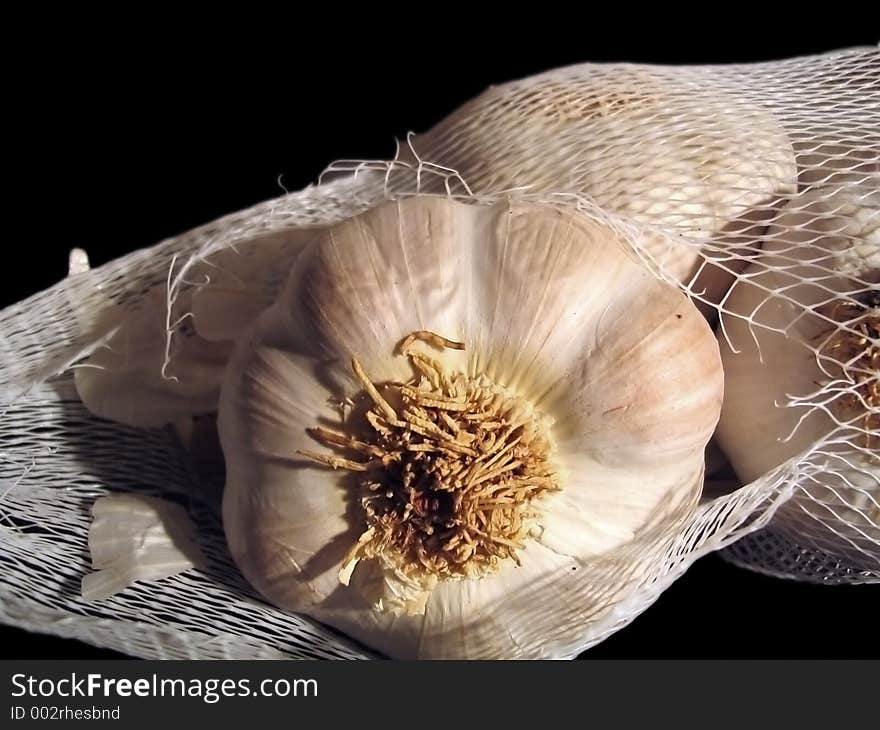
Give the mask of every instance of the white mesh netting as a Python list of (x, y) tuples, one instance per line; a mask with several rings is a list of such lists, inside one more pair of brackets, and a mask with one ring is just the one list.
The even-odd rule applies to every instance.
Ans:
[[(76, 368), (97, 367), (119, 375), (120, 387), (136, 377), (153, 396), (156, 423), (213, 409), (230, 333), (240, 332), (271, 299), (308, 230), (338, 222), (390, 197), (426, 193), (488, 202), (500, 194), (544, 198), (606, 213), (656, 275), (682, 285), (718, 327), (729, 382), (719, 439), (736, 471), (724, 464), (713, 473), (700, 507), (678, 533), (653, 537), (651, 549), (630, 557), (641, 566), (625, 595), (583, 623), (553, 656), (572, 656), (631, 621), (699, 556), (724, 548), (734, 562), (775, 575), (831, 583), (880, 581), (878, 307), (880, 151), (880, 51), (859, 49), (826, 56), (747, 66), (673, 67), (581, 65), (493, 88), (407, 144), (394, 162), (336, 163), (327, 182), (233, 215), (93, 270), (79, 273), (0, 314), (0, 515), (2, 620), (13, 625), (77, 638), (142, 657), (361, 657), (370, 653), (308, 619), (281, 612), (261, 602), (230, 562), (216, 510), (216, 484), (204, 484), (172, 428), (140, 429), (95, 417), (81, 404), (73, 381)], [(79, 581), (90, 569), (88, 529), (95, 497), (122, 490), (162, 497), (185, 505), (196, 523), (205, 564), (199, 569), (131, 587), (104, 602), (84, 602)], [(195, 328), (200, 310), (226, 306), (223, 332)], [(111, 388), (105, 414), (126, 421)], [(613, 561), (595, 565), (594, 580), (617, 568)]]

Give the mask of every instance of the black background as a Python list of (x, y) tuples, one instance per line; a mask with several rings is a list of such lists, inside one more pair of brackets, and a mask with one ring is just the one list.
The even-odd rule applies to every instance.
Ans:
[[(87, 34), (79, 27), (25, 28), (25, 41), (8, 76), (4, 154), (6, 179), (14, 185), (3, 238), (6, 261), (0, 307), (53, 284), (66, 273), (67, 253), (73, 245), (86, 248), (94, 266), (222, 215), (311, 183), (334, 158), (387, 158), (394, 153), (394, 139), (425, 129), (488, 85), (580, 61), (625, 61), (671, 63), (717, 63), (767, 60), (877, 43), (880, 26), (870, 18), (822, 17), (806, 27), (764, 19), (731, 26), (730, 21), (698, 16), (683, 18), (676, 32), (657, 26), (636, 34), (629, 19), (611, 20), (563, 13), (526, 19), (512, 7), (481, 23), (463, 15), (419, 20), (413, 12), (368, 25), (349, 18), (344, 33), (339, 26), (348, 11), (337, 8), (337, 18), (265, 18), (223, 30), (169, 21), (156, 27), (144, 19), (103, 18), (109, 29)], [(880, 590), (876, 586), (822, 587), (767, 578), (731, 567), (715, 555), (701, 560), (634, 623), (589, 652), (589, 657), (840, 657), (880, 657)], [(0, 628), (0, 658), (107, 658), (119, 655), (69, 641)], [(518, 28), (504, 25), (520, 17)]]

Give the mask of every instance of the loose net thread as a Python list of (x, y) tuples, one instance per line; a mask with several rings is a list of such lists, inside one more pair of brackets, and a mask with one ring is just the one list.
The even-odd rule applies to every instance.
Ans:
[[(754, 313), (730, 312), (726, 298), (714, 303), (703, 278), (710, 271), (765, 288), (766, 300), (796, 302), (791, 292), (769, 288), (752, 267), (761, 256), (766, 230), (806, 193), (880, 185), (879, 53), (868, 49), (770, 64), (703, 68), (587, 65), (553, 72), (491, 90), (421, 137), (410, 138), (393, 162), (341, 162), (331, 167), (321, 185), (271, 201), (67, 280), (0, 313), (0, 396), (4, 405), (0, 433), (0, 539), (3, 543), (0, 614), (6, 623), (77, 638), (143, 657), (365, 657), (370, 653), (317, 623), (270, 608), (243, 582), (228, 556), (214, 505), (203, 503), (191, 486), (197, 481), (174, 434), (165, 428), (144, 432), (92, 417), (72, 390), (70, 368), (101, 347), (113, 347), (114, 334), (157, 293), (162, 301), (164, 378), (184, 378), (188, 342), (198, 337), (191, 314), (200, 297), (221, 286), (271, 300), (306, 231), (350, 217), (382, 200), (420, 193), (488, 203), (500, 196), (547, 200), (575, 207), (614, 226), (656, 276), (679, 282), (678, 256), (702, 251), (701, 260), (682, 286), (694, 300), (727, 315), (744, 317), (750, 329), (766, 327)], [(559, 620), (577, 623), (578, 632), (547, 640), (547, 656), (571, 656), (630, 622), (699, 556), (735, 544), (728, 554), (733, 561), (771, 574), (825, 582), (880, 581), (876, 548), (879, 518), (859, 504), (864, 519), (853, 533), (848, 492), (841, 506), (809, 487), (828, 469), (823, 461), (853, 458), (840, 444), (852, 447), (867, 430), (839, 418), (831, 404), (852, 388), (834, 378), (790, 406), (829, 412), (838, 427), (815, 447), (755, 482), (705, 502), (672, 534), (658, 526), (613, 559), (597, 562), (583, 579), (595, 581), (595, 615), (582, 610)], [(87, 535), (94, 498), (121, 489), (185, 503), (197, 524), (209, 567), (129, 589), (103, 603), (86, 604), (79, 600), (79, 580), (88, 569)], [(635, 170), (629, 150), (655, 150), (667, 139), (685, 140), (692, 152), (721, 149), (732, 128), (743, 136), (768, 123), (773, 135), (792, 142), (791, 170), (770, 150), (739, 144), (748, 174), (738, 174), (733, 161), (683, 177), (658, 185), (663, 168)], [(641, 100), (634, 92), (607, 93), (634, 76), (663, 102)], [(708, 189), (724, 193), (715, 208), (691, 210), (686, 199)], [(634, 207), (627, 199), (650, 196), (644, 178), (663, 193), (647, 207)], [(621, 110), (644, 101), (647, 111), (628, 123)], [(839, 556), (841, 533), (853, 549)], [(266, 261), (266, 250), (282, 253), (282, 259)], [(803, 345), (819, 355), (822, 345), (804, 341)], [(841, 297), (831, 286), (826, 302)], [(876, 283), (855, 277), (865, 290)], [(616, 580), (625, 564), (629, 580)]]

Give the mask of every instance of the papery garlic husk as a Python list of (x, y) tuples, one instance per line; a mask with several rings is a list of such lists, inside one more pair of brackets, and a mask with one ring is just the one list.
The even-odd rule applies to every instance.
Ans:
[(110, 597), (137, 581), (150, 581), (175, 575), (191, 568), (204, 566), (205, 559), (200, 550), (193, 525), (184, 509), (178, 504), (140, 494), (116, 494), (98, 498), (91, 510), (94, 518), (89, 531), (89, 550), (95, 571), (84, 576), (82, 582), (82, 596), (84, 601), (94, 601)]
[(231, 342), (210, 342), (194, 331), (191, 322), (185, 321), (174, 329), (173, 337), (169, 337), (167, 290), (163, 287), (155, 287), (145, 293), (136, 310), (120, 321), (109, 338), (75, 367), (75, 383), (79, 396), (88, 409), (98, 416), (136, 427), (157, 427), (199, 414), (215, 411), (223, 372), (232, 348)]
[(474, 193), (492, 193), (513, 188), (539, 192), (565, 192), (586, 195), (602, 208), (644, 226), (639, 244), (648, 266), (672, 280), (687, 284), (699, 272), (694, 288), (716, 304), (733, 281), (722, 268), (705, 268), (700, 252), (705, 242), (720, 250), (750, 242), (757, 225), (765, 223), (780, 200), (796, 191), (798, 177), (790, 138), (772, 113), (745, 98), (726, 95), (715, 85), (703, 88), (657, 67), (630, 65), (601, 66), (588, 64), (563, 68), (492, 87), (413, 141), (420, 158), (459, 172)]
[(254, 237), (233, 247), (225, 248), (212, 252), (194, 266), (188, 277), (197, 280), (202, 276), (203, 281), (192, 288), (190, 309), (195, 331), (206, 340), (213, 342), (232, 341), (248, 328), (260, 313), (274, 301), (293, 262), (304, 245), (315, 235), (308, 227)]
[(880, 194), (875, 187), (845, 186), (829, 194), (827, 190), (808, 192), (792, 203), (768, 231), (762, 255), (725, 300), (720, 338), (726, 385), (725, 402), (716, 437), (742, 482), (750, 482), (792, 459), (799, 478), (793, 498), (780, 509), (773, 525), (788, 529), (800, 542), (851, 559), (857, 566), (880, 558), (880, 343)]
[(193, 428), (192, 419), (216, 412), (222, 375), (232, 349), (232, 342), (272, 301), (280, 286), (277, 269), (286, 271), (306, 241), (313, 235), (308, 229), (261, 235), (217, 251), (197, 261), (186, 272), (187, 286), (176, 287), (171, 283), (172, 275), (183, 266), (170, 264), (169, 283), (155, 286), (143, 294), (135, 309), (124, 317), (120, 314), (110, 337), (75, 368), (76, 389), (84, 403), (95, 415), (138, 427), (155, 427), (174, 423), (185, 436)]
[[(312, 616), (389, 655), (402, 658), (503, 658), (553, 656), (559, 646), (571, 646), (638, 583), (640, 538), (649, 533), (664, 541), (695, 507), (703, 481), (703, 451), (717, 421), (723, 390), (717, 343), (706, 322), (682, 293), (658, 280), (632, 259), (607, 225), (567, 208), (521, 201), (482, 207), (424, 195), (383, 205), (324, 232), (302, 252), (279, 298), (238, 341), (221, 392), (219, 429), (227, 470), (223, 509), (228, 548), (247, 579), (273, 604)], [(501, 423), (523, 423), (508, 439), (523, 438), (515, 459), (536, 465), (518, 484), (549, 477), (553, 484), (529, 502), (515, 502), (523, 510), (518, 545), (487, 566), (465, 561), (458, 568), (474, 577), (419, 572), (395, 544), (377, 551), (365, 509), (374, 496), (392, 505), (384, 515), (393, 522), (415, 513), (441, 519), (443, 530), (465, 522), (457, 509), (477, 487), (436, 480), (406, 506), (391, 503), (404, 488), (391, 469), (401, 463), (418, 471), (424, 463), (404, 455), (390, 467), (350, 473), (351, 464), (380, 458), (371, 446), (331, 449), (329, 443), (354, 437), (377, 444), (381, 427), (409, 418), (403, 386), (437, 392), (429, 376), (416, 377), (417, 359), (464, 386), (453, 399), (465, 406), (434, 422), (451, 434), (470, 416), (483, 423), (464, 390), (493, 391)], [(413, 539), (432, 559), (439, 548), (421, 533)], [(378, 427), (365, 426), (364, 412), (372, 407)], [(412, 333), (408, 358), (395, 350)], [(490, 520), (483, 530), (495, 536), (501, 528)], [(507, 494), (505, 477), (495, 476), (500, 494)], [(385, 486), (370, 492), (359, 479)], [(600, 562), (606, 569), (601, 580), (592, 570)], [(454, 468), (474, 464), (448, 457)], [(411, 444), (425, 444), (413, 431)]]

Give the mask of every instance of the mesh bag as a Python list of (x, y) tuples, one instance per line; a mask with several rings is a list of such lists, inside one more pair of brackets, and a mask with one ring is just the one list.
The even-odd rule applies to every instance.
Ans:
[[(218, 482), (190, 459), (177, 430), (158, 425), (213, 408), (229, 343), (274, 296), (298, 247), (316, 229), (339, 222), (390, 198), (421, 194), (452, 196), (478, 204), (506, 196), (555, 201), (600, 216), (623, 233), (632, 250), (656, 275), (681, 286), (718, 326), (721, 349), (746, 370), (796, 362), (813, 388), (741, 398), (759, 411), (783, 412), (779, 436), (744, 443), (738, 401), (725, 409), (718, 437), (733, 466), (713, 458), (702, 504), (677, 532), (650, 535), (626, 556), (634, 574), (621, 595), (600, 596), (604, 578), (620, 570), (614, 559), (593, 566), (599, 610), (582, 618), (577, 631), (552, 642), (547, 656), (571, 657), (630, 622), (698, 557), (721, 548), (737, 564), (779, 576), (831, 583), (880, 581), (880, 487), (877, 462), (878, 424), (878, 221), (880, 178), (880, 51), (857, 49), (825, 56), (743, 66), (669, 68), (631, 65), (580, 65), (492, 88), (423, 135), (411, 138), (392, 162), (337, 162), (320, 184), (251, 208), (101, 267), (77, 273), (0, 314), (0, 463), (1, 619), (15, 626), (72, 637), (145, 658), (366, 658), (372, 653), (321, 624), (267, 606), (242, 579), (228, 555), (217, 509)], [(96, 497), (128, 491), (182, 504), (195, 524), (202, 558), (197, 569), (131, 586), (101, 602), (82, 601), (79, 582), (90, 571), (89, 528)], [(153, 396), (155, 428), (126, 426), (117, 390), (134, 379)], [(96, 365), (110, 375), (104, 420), (82, 405), (74, 379)], [(192, 321), (208, 308), (221, 308), (223, 328), (196, 331)], [(758, 456), (783, 460), (762, 467)]]

